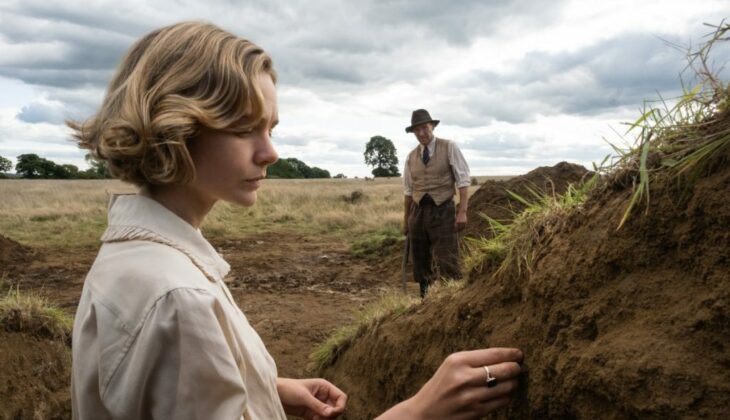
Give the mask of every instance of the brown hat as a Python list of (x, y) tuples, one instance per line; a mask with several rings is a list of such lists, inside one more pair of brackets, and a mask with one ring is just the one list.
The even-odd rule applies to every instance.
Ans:
[(440, 120), (433, 120), (430, 115), (428, 111), (424, 109), (420, 109), (413, 111), (411, 119), (411, 126), (404, 128), (407, 133), (413, 132), (413, 128), (418, 125), (430, 122), (434, 127), (439, 124)]

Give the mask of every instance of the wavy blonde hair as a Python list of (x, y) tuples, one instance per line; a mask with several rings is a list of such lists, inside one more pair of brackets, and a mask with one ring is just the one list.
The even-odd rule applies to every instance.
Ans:
[(198, 22), (183, 22), (153, 31), (136, 42), (126, 54), (109, 86), (104, 100), (97, 114), (83, 123), (67, 121), (80, 148), (89, 150), (94, 158), (105, 161), (112, 176), (139, 186), (150, 185), (184, 184), (194, 180), (195, 169), (186, 143), (194, 140), (202, 127), (233, 132), (244, 132), (258, 126), (262, 117), (264, 101), (258, 79), (261, 74), (269, 74), (276, 83), (276, 76), (271, 59), (263, 50), (248, 40), (242, 39), (211, 24)]

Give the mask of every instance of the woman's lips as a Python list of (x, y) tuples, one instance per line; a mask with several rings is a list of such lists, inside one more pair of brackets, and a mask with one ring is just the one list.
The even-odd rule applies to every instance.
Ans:
[(260, 186), (261, 180), (265, 179), (264, 178), (263, 176), (261, 177), (246, 179), (245, 181), (246, 183), (253, 186), (257, 188)]

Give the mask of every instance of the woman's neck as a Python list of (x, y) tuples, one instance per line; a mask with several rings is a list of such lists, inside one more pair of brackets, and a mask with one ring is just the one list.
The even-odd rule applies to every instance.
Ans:
[(215, 199), (207, 199), (189, 187), (184, 185), (170, 185), (166, 186), (147, 186), (143, 187), (139, 190), (138, 194), (154, 200), (187, 222), (196, 229), (199, 229), (203, 221), (212, 208), (216, 201)]

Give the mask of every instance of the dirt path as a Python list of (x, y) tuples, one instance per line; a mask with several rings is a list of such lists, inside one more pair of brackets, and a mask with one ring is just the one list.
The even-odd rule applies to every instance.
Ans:
[[(232, 267), (228, 281), (232, 293), (253, 326), (261, 336), (278, 365), (280, 376), (305, 377), (309, 353), (338, 327), (353, 321), (354, 312), (363, 305), (376, 299), (379, 294), (398, 285), (398, 267), (387, 267), (351, 257), (348, 251), (349, 245), (344, 241), (318, 237), (307, 237), (297, 234), (282, 232), (249, 237), (241, 241), (213, 242)], [(417, 286), (411, 284), (412, 292), (417, 293)]]
[[(226, 280), (233, 295), (253, 326), (261, 336), (278, 365), (280, 376), (305, 377), (309, 353), (336, 328), (352, 321), (355, 311), (363, 305), (376, 299), (378, 295), (389, 288), (399, 287), (399, 267), (388, 266), (350, 257), (349, 245), (345, 240), (310, 236), (285, 231), (264, 233), (235, 240), (218, 240), (214, 238), (210, 241), (231, 265), (231, 272)], [(71, 251), (65, 250), (26, 250), (23, 258), (2, 268), (5, 273), (5, 287), (18, 285), (21, 291), (37, 291), (48, 297), (50, 301), (74, 314), (83, 284), (83, 279), (97, 253), (97, 249)], [(417, 285), (408, 284), (412, 294), (417, 295)]]

